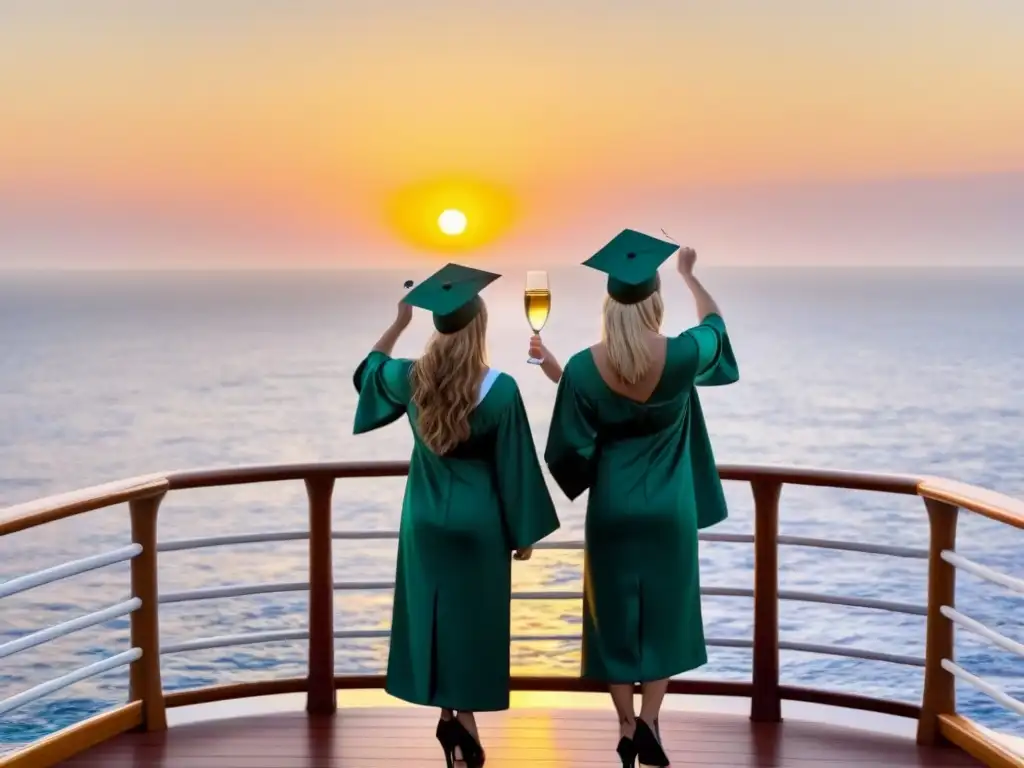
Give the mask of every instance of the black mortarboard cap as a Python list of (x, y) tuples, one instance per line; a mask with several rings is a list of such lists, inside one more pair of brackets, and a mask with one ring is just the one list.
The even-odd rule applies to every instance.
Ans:
[(478, 295), (484, 288), (497, 279), (500, 275), (452, 263), (449, 264), (413, 288), (403, 299), (406, 303), (432, 312), (435, 328), (443, 334), (453, 333), (467, 326), (479, 313), (482, 303)]
[(630, 229), (625, 229), (610, 242), (582, 264), (608, 274), (607, 291), (612, 298), (624, 304), (640, 303), (659, 289), (658, 269), (680, 246)]

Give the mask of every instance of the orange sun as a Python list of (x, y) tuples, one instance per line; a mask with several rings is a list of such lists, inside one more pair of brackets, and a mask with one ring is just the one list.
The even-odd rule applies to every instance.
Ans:
[(473, 250), (493, 243), (505, 235), (514, 224), (517, 214), (517, 207), (511, 194), (499, 186), (463, 178), (444, 178), (413, 184), (398, 190), (391, 195), (386, 208), (389, 229), (410, 245), (427, 251)]

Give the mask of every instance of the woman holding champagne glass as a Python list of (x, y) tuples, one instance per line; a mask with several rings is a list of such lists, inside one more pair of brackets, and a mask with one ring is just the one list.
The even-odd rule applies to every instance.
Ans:
[[(473, 712), (503, 710), (509, 707), (511, 559), (529, 560), (534, 544), (560, 527), (541, 469), (516, 380), (486, 365), (487, 311), (478, 292), (500, 276), (451, 263), (412, 290), (400, 301), (397, 317), (356, 370), (353, 380), (359, 395), (353, 432), (362, 434), (407, 417), (414, 440), (400, 527), (386, 691), (406, 701), (442, 710), (436, 733), (449, 768), (457, 761), (469, 768), (483, 767), (485, 760)], [(392, 347), (411, 320), (413, 305), (432, 312), (436, 331), (419, 359), (393, 359)]]
[[(618, 753), (623, 766), (669, 766), (658, 728), (659, 710), (671, 677), (707, 663), (701, 612), (697, 531), (723, 520), (728, 512), (695, 386), (729, 384), (738, 380), (738, 369), (719, 307), (693, 274), (697, 254), (690, 248), (680, 250), (677, 267), (696, 302), (699, 324), (677, 336), (662, 336), (663, 305), (658, 268), (679, 246), (627, 229), (584, 264), (608, 274), (601, 342), (570, 357), (564, 370), (535, 335), (529, 351), (558, 388), (545, 454), (552, 475), (571, 500), (589, 490), (585, 531), (583, 677), (607, 682), (620, 722)], [(634, 713), (634, 684), (641, 684), (642, 704), (639, 716)]]

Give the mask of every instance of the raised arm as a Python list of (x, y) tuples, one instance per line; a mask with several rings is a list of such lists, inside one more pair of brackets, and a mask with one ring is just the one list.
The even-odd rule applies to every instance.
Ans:
[(372, 351), (380, 352), (391, 357), (394, 346), (401, 335), (411, 322), (412, 314), (412, 306), (403, 301), (398, 304), (397, 316), (394, 321), (385, 331), (372, 348)]
[(412, 308), (403, 302), (399, 304), (396, 318), (356, 369), (353, 378), (354, 387), (359, 394), (353, 428), (354, 434), (362, 434), (392, 423), (401, 417), (407, 411), (409, 360), (392, 360), (392, 351), (396, 342), (411, 320)]
[(684, 248), (679, 251), (677, 267), (694, 298), (698, 318), (698, 322), (702, 322), (707, 316), (714, 314), (721, 317), (722, 313), (716, 302), (693, 273), (697, 255), (693, 248)]
[(739, 370), (722, 314), (717, 304), (693, 274), (696, 257), (695, 251), (689, 247), (680, 251), (678, 259), (678, 270), (686, 282), (694, 297), (698, 318), (698, 325), (685, 331), (679, 338), (687, 340), (693, 344), (695, 383), (699, 386), (721, 386), (733, 383), (739, 380)]

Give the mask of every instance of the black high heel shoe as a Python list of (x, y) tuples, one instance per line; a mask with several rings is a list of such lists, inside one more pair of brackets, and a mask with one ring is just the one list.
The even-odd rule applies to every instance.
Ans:
[(634, 738), (638, 757), (641, 768), (669, 768), (670, 762), (661, 745), (660, 741), (647, 723), (638, 718), (636, 722), (636, 730)]
[(618, 743), (616, 750), (622, 764), (622, 768), (635, 768), (635, 764), (637, 756), (637, 752), (634, 740), (627, 737), (623, 736)]
[(486, 755), (481, 745), (459, 720), (455, 719), (450, 721), (452, 730), (452, 737), (455, 744), (460, 750), (462, 754), (460, 762), (465, 762), (467, 768), (483, 768), (486, 760)]
[(454, 719), (446, 719), (442, 717), (438, 722), (436, 732), (436, 737), (441, 746), (444, 751), (447, 768), (454, 768), (454, 750), (457, 745), (453, 727)]

